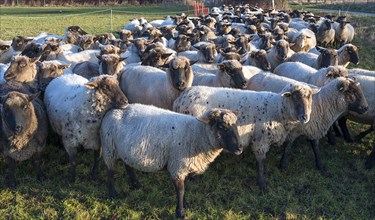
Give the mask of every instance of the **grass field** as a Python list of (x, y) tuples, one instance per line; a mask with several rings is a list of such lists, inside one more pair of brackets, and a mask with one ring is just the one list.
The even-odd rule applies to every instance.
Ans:
[(347, 11), (362, 12), (371, 13), (375, 13), (375, 4), (374, 2), (372, 2), (367, 3), (348, 3), (342, 4), (344, 3), (338, 4), (310, 4), (308, 5), (304, 4), (304, 7), (307, 8), (328, 9), (337, 10), (341, 10), (343, 14), (344, 13)]
[[(267, 190), (262, 192), (258, 186), (256, 178), (256, 161), (249, 149), (241, 157), (224, 153), (214, 162), (202, 177), (189, 181), (186, 193), (189, 204), (187, 215), (190, 219), (227, 219), (232, 220), (247, 219), (375, 219), (375, 169), (366, 170), (364, 166), (365, 161), (375, 143), (374, 131), (359, 143), (348, 144), (340, 138), (335, 146), (328, 145), (326, 138), (322, 138), (320, 149), (327, 172), (322, 174), (315, 168), (314, 155), (308, 142), (303, 139), (297, 140), (291, 153), (288, 170), (282, 172), (277, 168), (282, 151), (281, 147), (273, 146), (267, 155), (266, 172)], [(5, 160), (0, 159), (0, 219), (174, 219), (176, 197), (172, 182), (167, 172), (151, 173), (136, 172), (144, 188), (135, 190), (129, 187), (123, 163), (119, 161), (115, 180), (119, 198), (112, 200), (107, 198), (106, 172), (104, 162), (100, 162), (100, 174), (97, 181), (91, 181), (89, 177), (92, 160), (92, 151), (83, 151), (79, 153), (81, 159), (77, 168), (77, 181), (72, 187), (67, 184), (68, 165), (65, 151), (61, 146), (49, 145), (43, 155), (44, 160), (42, 166), (47, 178), (42, 184), (36, 180), (31, 161), (18, 162), (16, 176), (19, 185), (14, 190), (6, 188), (3, 183), (6, 170)], [(47, 16), (52, 17), (58, 10), (80, 12), (90, 8), (43, 8), (44, 13), (37, 13), (41, 8), (33, 8), (29, 10), (22, 8), (7, 8), (1, 7), (1, 38), (8, 39), (17, 35), (33, 36), (39, 32), (26, 32), (39, 27), (31, 21), (29, 30), (13, 29), (6, 20), (11, 16), (32, 16)], [(362, 16), (353, 16), (349, 18), (358, 30), (354, 44), (361, 46), (360, 56), (361, 62), (360, 67), (375, 70), (374, 27), (372, 20)], [(95, 15), (86, 15), (84, 29), (103, 26), (102, 20)], [(61, 34), (65, 27), (75, 23), (65, 23), (58, 26), (51, 22), (42, 27), (47, 32)], [(177, 8), (135, 8), (131, 11), (159, 12), (164, 9), (170, 12), (185, 10)], [(121, 27), (132, 17), (148, 16), (144, 14), (124, 15), (115, 24), (116, 29)], [(350, 122), (350, 130), (354, 134), (369, 127)], [(92, 28), (87, 32), (96, 33), (106, 31), (98, 28)]]

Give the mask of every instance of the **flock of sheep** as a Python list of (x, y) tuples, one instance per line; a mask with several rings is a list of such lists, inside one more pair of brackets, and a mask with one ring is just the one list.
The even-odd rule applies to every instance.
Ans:
[[(9, 187), (15, 187), (15, 162), (33, 158), (38, 180), (43, 180), (43, 173), (40, 167), (41, 153), (46, 146), (47, 138), (60, 138), (70, 160), (69, 183), (75, 183), (78, 146), (94, 150), (94, 161), (91, 175), (94, 180), (97, 176), (100, 151), (107, 167), (110, 197), (115, 196), (114, 179), (115, 165), (118, 158), (125, 162), (131, 185), (137, 188), (141, 187), (133, 169), (152, 172), (167, 168), (174, 182), (177, 193), (176, 216), (185, 219), (185, 182), (189, 174), (202, 174), (222, 151), (238, 154), (250, 147), (257, 161), (259, 185), (263, 190), (266, 186), (264, 171), (266, 155), (271, 145), (284, 145), (284, 153), (279, 166), (284, 170), (287, 165), (287, 156), (296, 137), (304, 136), (310, 141), (315, 154), (317, 169), (324, 170), (319, 151), (319, 140), (328, 133), (330, 143), (335, 143), (333, 131), (341, 132), (347, 141), (358, 140), (375, 129), (375, 72), (361, 69), (345, 69), (349, 63), (359, 64), (358, 47), (352, 44), (354, 30), (345, 16), (339, 16), (335, 21), (333, 16), (319, 17), (307, 12), (265, 10), (244, 5), (231, 7), (225, 6), (212, 8), (210, 14), (197, 17), (188, 17), (183, 14), (149, 22), (145, 18), (131, 20), (121, 31), (115, 33), (119, 38), (110, 33), (94, 36), (75, 26), (67, 27), (64, 36), (42, 33), (35, 37), (16, 36), (11, 42), (0, 40), (0, 153), (8, 162), (6, 182)], [(346, 126), (346, 119), (370, 125), (369, 129), (352, 138)], [(375, 164), (374, 150), (366, 162), (368, 169)]]

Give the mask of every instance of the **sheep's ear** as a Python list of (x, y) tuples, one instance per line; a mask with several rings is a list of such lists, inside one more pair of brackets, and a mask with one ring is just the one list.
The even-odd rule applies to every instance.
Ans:
[(255, 51), (253, 51), (250, 53), (250, 57), (253, 58), (255, 57)]
[(70, 67), (71, 65), (72, 64), (69, 64), (65, 65), (58, 65), (58, 69), (60, 69), (64, 70)]
[(325, 48), (318, 46), (316, 46), (316, 49), (320, 52), (322, 53), (325, 49)]
[(292, 93), (290, 92), (286, 92), (280, 95), (286, 97), (291, 97)]
[(296, 43), (291, 43), (290, 42), (289, 47), (293, 47), (295, 44)]
[(271, 40), (270, 44), (275, 45), (276, 45), (276, 42), (272, 41)]
[(119, 60), (119, 62), (121, 62), (125, 61), (128, 57), (120, 57)]
[(119, 52), (119, 54), (125, 53), (127, 51), (123, 49), (120, 49)]
[(158, 68), (169, 68), (169, 63), (165, 63), (167, 64), (159, 65)]
[(30, 63), (33, 64), (37, 63), (41, 57), (41, 55), (39, 56), (34, 58), (30, 58)]
[(196, 117), (197, 120), (206, 124), (209, 124), (209, 119), (206, 117), (201, 117), (203, 116), (199, 117)]
[(198, 62), (198, 60), (189, 60), (189, 62), (190, 66), (191, 66)]
[(219, 70), (225, 71), (224, 70), (225, 68), (223, 64), (218, 64), (217, 66)]
[(94, 89), (98, 88), (98, 84), (97, 81), (92, 81), (94, 82), (89, 82), (84, 84), (84, 86), (85, 86), (89, 89)]
[(310, 89), (311, 87), (312, 93), (313, 94), (317, 94), (321, 89), (322, 88), (313, 85), (309, 85)]
[(172, 55), (174, 53), (165, 53), (160, 56), (164, 59), (165, 59)]
[(29, 102), (30, 102), (37, 98), (40, 94), (41, 93), (39, 90), (39, 92), (32, 94), (28, 95), (28, 99), (27, 97), (28, 101)]
[(95, 55), (100, 61), (102, 58), (103, 57), (99, 54), (95, 54)]
[(246, 55), (246, 53), (242, 54), (239, 55), (241, 59), (245, 57)]

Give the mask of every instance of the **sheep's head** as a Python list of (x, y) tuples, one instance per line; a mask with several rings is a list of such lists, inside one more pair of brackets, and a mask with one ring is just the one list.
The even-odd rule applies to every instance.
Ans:
[(145, 65), (157, 67), (163, 65), (173, 53), (171, 52), (167, 52), (163, 45), (161, 46), (157, 44), (153, 46), (152, 45), (152, 44), (147, 47), (151, 49), (146, 49), (145, 53), (143, 54), (142, 61), (142, 65)]
[(125, 108), (128, 104), (128, 100), (120, 88), (119, 83), (116, 77), (112, 76), (104, 75), (99, 76), (91, 79), (92, 80), (84, 85), (88, 88), (95, 90), (96, 103), (96, 107), (98, 111), (104, 111), (112, 107), (117, 108)]
[(148, 44), (152, 43), (150, 42), (145, 39), (141, 38), (136, 38), (138, 39), (132, 40), (131, 41), (138, 51), (138, 54), (141, 58), (146, 49)]
[(348, 110), (353, 111), (359, 114), (361, 114), (365, 113), (368, 109), (368, 104), (362, 90), (360, 86), (360, 83), (356, 81), (355, 77), (350, 77), (352, 78), (346, 77), (339, 77), (341, 78), (336, 79), (340, 81), (337, 86), (338, 91), (344, 94), (345, 100), (348, 104)]
[(277, 58), (281, 60), (285, 60), (287, 57), (290, 49), (289, 44), (287, 41), (283, 40), (276, 41), (278, 42), (273, 43), (276, 50)]
[(81, 51), (84, 50), (91, 49), (95, 49), (98, 45), (97, 39), (96, 36), (91, 35), (87, 34), (82, 36), (81, 35), (79, 42), (78, 41), (78, 46), (79, 46)]
[(244, 76), (242, 68), (242, 65), (239, 61), (235, 60), (226, 60), (216, 66), (219, 68), (220, 72), (216, 74), (221, 74), (220, 79), (222, 85), (225, 85), (229, 87), (242, 89), (246, 88), (247, 82)]
[(38, 82), (38, 87), (40, 91), (44, 92), (49, 83), (55, 78), (64, 74), (64, 71), (71, 65), (69, 64), (65, 65), (54, 62), (49, 61), (45, 61), (38, 64), (39, 68), (39, 69), (36, 77)]
[(322, 53), (318, 56), (318, 67), (321, 68), (338, 65), (338, 54), (336, 50), (331, 48), (323, 48), (317, 47), (318, 51)]
[(6, 52), (10, 49), (10, 45), (2, 44), (0, 46), (0, 55)]
[(299, 83), (295, 84), (289, 84), (282, 90), (281, 95), (287, 100), (284, 104), (284, 110), (283, 108), (284, 113), (289, 112), (289, 117), (300, 122), (304, 124), (309, 122), (312, 109), (312, 95), (318, 93), (320, 90), (320, 88), (310, 85)]
[(41, 61), (48, 60), (55, 60), (57, 57), (62, 51), (62, 50), (59, 44), (57, 43), (47, 43), (42, 46), (42, 54)]
[(191, 45), (190, 37), (186, 35), (180, 34), (175, 40), (175, 44), (176, 52), (180, 52), (185, 51), (190, 49)]
[(167, 68), (168, 79), (175, 89), (179, 91), (184, 91), (186, 88), (191, 87), (193, 79), (193, 73), (191, 67), (196, 61), (189, 61), (186, 57), (180, 56), (182, 57), (176, 57), (172, 59), (169, 63), (159, 67), (162, 67)]
[(349, 59), (345, 59), (348, 60), (352, 63), (358, 65), (359, 63), (359, 56), (358, 47), (354, 46), (356, 45), (351, 44), (347, 44), (347, 45), (342, 46), (345, 47), (345, 52), (344, 56), (347, 56), (348, 58)]
[(243, 146), (240, 145), (240, 141), (237, 126), (237, 119), (238, 111), (233, 111), (225, 109), (212, 109), (207, 112), (201, 116), (196, 119), (210, 126), (214, 133), (215, 141), (218, 147), (223, 148), (228, 151), (237, 155), (241, 154), (243, 150)]
[(199, 49), (200, 53), (204, 59), (204, 62), (207, 63), (212, 63), (216, 62), (218, 54), (216, 49), (216, 45), (214, 44), (202, 44)]
[(68, 31), (72, 33), (76, 33), (80, 35), (85, 35), (89, 33), (86, 32), (78, 26), (70, 26), (67, 28), (67, 32)]
[(238, 48), (242, 48), (239, 52), (240, 54), (244, 54), (249, 51), (250, 51), (250, 47), (249, 43), (252, 39), (253, 37), (240, 36), (240, 38), (239, 36), (235, 42), (236, 47)]
[(36, 76), (36, 62), (41, 58), (39, 57), (35, 58), (31, 58), (21, 55), (14, 57), (9, 67), (6, 72), (5, 71), (4, 78), (8, 81), (16, 81), (21, 82), (28, 83), (34, 80)]
[(0, 102), (2, 105), (2, 119), (8, 132), (13, 136), (22, 134), (26, 131), (35, 123), (32, 116), (34, 114), (34, 108), (31, 102), (38, 97), (39, 93), (29, 95), (13, 91), (5, 95), (0, 97)]
[(98, 55), (97, 57), (99, 60), (99, 66), (100, 64), (99, 72), (102, 76), (102, 74), (113, 75), (118, 75), (122, 69), (124, 65), (123, 61), (127, 60), (126, 59), (121, 57), (116, 54), (106, 54), (102, 55)]
[(21, 52), (21, 55), (28, 56), (26, 57), (33, 58), (38, 57), (42, 55), (43, 51), (43, 50), (40, 44), (35, 43), (31, 42), (33, 43), (28, 44), (25, 49)]
[(222, 60), (236, 60), (240, 62), (242, 61), (242, 60), (246, 55), (247, 54), (243, 54), (241, 55), (236, 52), (224, 52), (224, 49), (221, 48), (220, 50), (220, 54), (222, 55), (224, 59)]
[(269, 61), (268, 62), (267, 52), (264, 50), (255, 50), (257, 51), (252, 51), (249, 56), (249, 58), (253, 59), (255, 62), (256, 66), (264, 70), (269, 70), (271, 69), (271, 65)]
[(174, 33), (176, 30), (175, 31), (175, 26), (171, 25), (167, 26), (164, 26), (159, 28), (163, 35), (167, 40), (169, 40), (174, 37)]
[(21, 36), (17, 36), (12, 39), (11, 47), (12, 46), (15, 52), (16, 51), (20, 51), (24, 50), (27, 45), (34, 39), (32, 38), (26, 38)]
[(100, 47), (100, 55), (109, 54), (115, 54), (120, 55), (126, 51), (124, 50), (123, 50), (116, 46), (112, 45), (105, 45)]
[(341, 66), (330, 66), (325, 69), (326, 71), (326, 76), (328, 80), (325, 84), (334, 79), (340, 77), (347, 77), (348, 75), (348, 71), (345, 67)]
[(119, 34), (119, 38), (123, 41), (126, 42), (132, 40), (133, 40), (133, 33), (129, 30), (124, 30), (126, 29), (119, 31), (121, 32), (116, 32)]

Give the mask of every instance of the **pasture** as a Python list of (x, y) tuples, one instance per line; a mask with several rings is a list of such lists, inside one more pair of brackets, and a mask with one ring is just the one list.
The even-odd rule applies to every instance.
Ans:
[[(375, 169), (369, 170), (365, 169), (364, 163), (375, 143), (375, 135), (373, 131), (359, 143), (347, 143), (339, 137), (335, 146), (329, 145), (325, 137), (320, 142), (320, 149), (326, 172), (322, 173), (316, 169), (313, 152), (308, 141), (302, 138), (296, 141), (289, 158), (289, 167), (283, 172), (277, 167), (282, 154), (282, 147), (273, 146), (267, 155), (266, 166), (267, 190), (260, 191), (257, 181), (256, 160), (249, 148), (242, 155), (236, 156), (223, 152), (202, 176), (189, 181), (186, 193), (189, 206), (186, 213), (189, 219), (358, 219), (375, 219)], [(117, 171), (115, 175), (115, 184), (118, 194), (116, 199), (108, 199), (106, 170), (103, 161), (100, 162), (98, 181), (91, 181), (90, 176), (92, 160), (92, 152), (83, 150), (79, 152), (76, 183), (70, 187), (67, 181), (69, 166), (68, 159), (63, 147), (56, 144), (49, 144), (43, 154), (42, 168), (47, 178), (42, 184), (36, 180), (32, 163), (28, 160), (17, 164), (16, 178), (18, 182), (17, 188), (9, 189), (4, 186), (4, 179), (6, 171), (6, 161), (0, 158), (0, 219), (175, 219), (175, 189), (167, 171), (156, 173), (137, 173), (143, 188), (138, 190), (133, 189), (129, 186), (123, 162), (118, 162)], [(166, 15), (188, 10), (180, 7), (128, 7), (116, 10), (139, 12), (137, 14), (121, 13), (112, 13), (112, 20), (109, 11), (89, 14), (93, 10), (97, 11), (111, 9), (107, 8), (74, 7), (70, 8), (17, 8), (1, 7), (0, 26), (0, 39), (9, 40), (16, 35), (34, 36), (42, 31), (62, 35), (67, 26), (78, 25), (88, 32), (94, 34), (120, 30), (130, 18), (145, 17), (150, 20), (161, 19)], [(360, 46), (360, 63), (357, 67), (374, 70), (375, 46), (375, 29), (372, 18), (361, 16), (351, 16), (348, 18), (356, 29), (354, 44)], [(349, 127), (352, 134), (356, 134), (369, 127), (350, 122)], [(76, 13), (86, 13), (78, 16), (69, 16)], [(22, 17), (22, 22), (15, 17)]]

